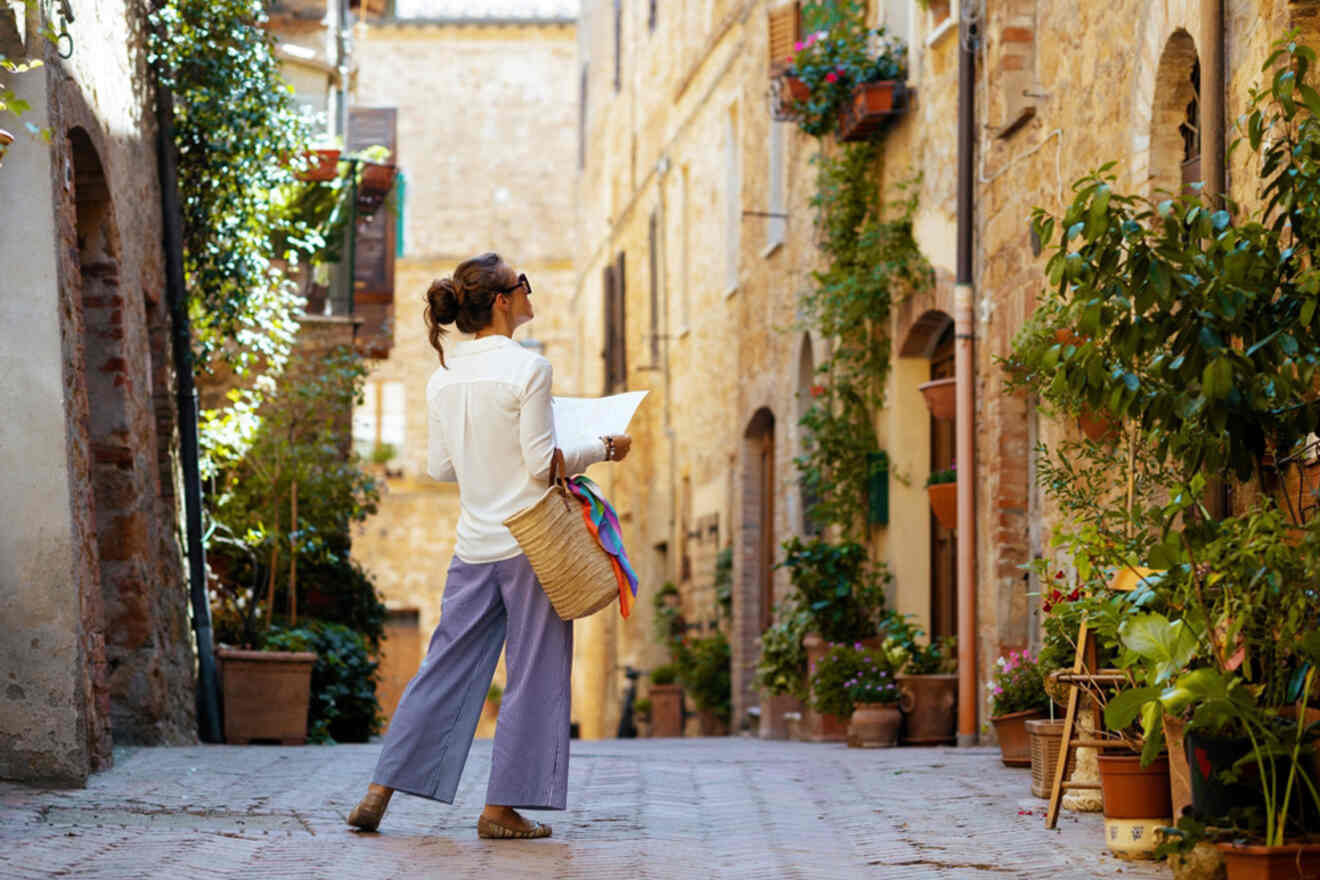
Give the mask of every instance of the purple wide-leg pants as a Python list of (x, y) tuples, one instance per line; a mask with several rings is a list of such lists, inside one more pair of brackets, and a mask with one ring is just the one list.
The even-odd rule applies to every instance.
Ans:
[(419, 670), (407, 686), (391, 720), (372, 781), (402, 791), (452, 804), (505, 637), (507, 682), (498, 717), (486, 803), (520, 808), (563, 810), (566, 804), (570, 725), (570, 677), (572, 657), (572, 623), (558, 618), (525, 556), (478, 565), (455, 558), (449, 567), (440, 620)]

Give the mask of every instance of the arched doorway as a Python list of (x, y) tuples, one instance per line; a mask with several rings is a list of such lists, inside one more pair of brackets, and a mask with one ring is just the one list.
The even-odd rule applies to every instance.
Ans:
[(1191, 34), (1181, 29), (1172, 34), (1166, 42), (1157, 68), (1154, 101), (1151, 117), (1150, 150), (1150, 167), (1152, 196), (1160, 192), (1179, 193), (1201, 180), (1201, 136), (1199, 122), (1200, 62)]
[(761, 705), (754, 672), (760, 653), (758, 638), (773, 621), (774, 575), (776, 552), (774, 488), (775, 484), (775, 417), (767, 407), (756, 410), (745, 429), (741, 471), (742, 490), (739, 517), (737, 583), (733, 605), (733, 718), (735, 730), (750, 708)]

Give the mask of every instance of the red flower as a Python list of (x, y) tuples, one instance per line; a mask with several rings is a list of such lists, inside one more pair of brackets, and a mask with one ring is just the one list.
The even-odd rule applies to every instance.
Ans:
[(832, 83), (836, 82), (839, 78), (838, 73), (832, 71), (825, 76), (825, 81), (828, 83)]
[(1061, 570), (1056, 572), (1055, 579), (1063, 579), (1065, 575), (1063, 571)]
[(1074, 588), (1067, 597), (1069, 601), (1077, 601), (1080, 597), (1080, 592), (1079, 588)]
[(826, 389), (823, 385), (817, 384), (810, 387), (810, 394), (814, 397), (819, 397), (823, 395)]

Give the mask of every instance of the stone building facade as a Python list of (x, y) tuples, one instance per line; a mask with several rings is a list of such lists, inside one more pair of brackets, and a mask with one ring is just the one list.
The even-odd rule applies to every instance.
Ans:
[[(634, 424), (634, 459), (609, 473), (605, 486), (621, 512), (628, 546), (647, 590), (675, 581), (688, 623), (707, 633), (714, 621), (714, 548), (733, 548), (734, 726), (759, 710), (761, 735), (784, 736), (783, 708), (764, 702), (752, 679), (767, 604), (787, 591), (786, 572), (772, 568), (781, 541), (805, 529), (795, 468), (803, 393), (828, 344), (798, 325), (798, 303), (816, 259), (811, 156), (824, 145), (770, 118), (768, 20), (777, 0), (720, 0), (671, 6), (585, 0), (579, 32), (580, 175), (575, 297), (582, 387), (598, 393), (625, 387), (652, 392)], [(1175, 189), (1199, 174), (1199, 147), (1185, 133), (1197, 130), (1200, 60), (1210, 40), (1223, 39), (1225, 119), (1240, 116), (1272, 42), (1293, 27), (1316, 37), (1316, 6), (1309, 2), (1226, 0), (1220, 37), (1197, 0), (1119, 0), (1115, 3), (920, 4), (907, 0), (869, 3), (868, 18), (907, 40), (911, 106), (883, 136), (883, 196), (895, 199), (903, 182), (919, 178), (915, 238), (935, 272), (933, 287), (900, 303), (892, 319), (893, 363), (876, 433), (891, 459), (890, 524), (871, 529), (871, 549), (895, 574), (892, 603), (934, 633), (953, 632), (952, 537), (935, 527), (922, 485), (940, 445), (917, 384), (948, 373), (955, 304), (957, 75), (961, 25), (975, 18), (981, 37), (975, 48), (974, 260), (975, 468), (959, 467), (975, 484), (977, 681), (984, 680), (996, 656), (1035, 641), (1037, 611), (1022, 564), (1044, 553), (1054, 514), (1033, 483), (1032, 446), (1076, 429), (1040, 416), (1030, 402), (1004, 393), (998, 365), (1044, 284), (1043, 258), (1032, 251), (1028, 219), (1036, 205), (1059, 213), (1070, 199), (1070, 182), (1113, 159), (1121, 192)], [(633, 621), (592, 619), (594, 670), (628, 662), (648, 669), (666, 658), (651, 636), (644, 600)], [(605, 672), (598, 681), (602, 714), (583, 729), (609, 731), (616, 718), (620, 680)], [(1226, 191), (1241, 204), (1256, 198), (1256, 179), (1230, 164)], [(600, 350), (617, 343), (626, 351), (622, 375)]]
[(179, 744), (196, 741), (194, 670), (182, 549), (171, 326), (166, 298), (153, 86), (146, 59), (146, 8), (139, 3), (73, 3), (72, 56), (63, 59), (39, 33), (43, 23), (61, 29), (56, 4), (0, 9), (5, 55), (41, 59), (45, 66), (13, 78), (13, 89), (32, 106), (24, 119), (51, 131), (51, 144), (20, 136), (0, 169), (0, 201), (24, 212), (0, 239), (0, 260), (5, 276), (0, 312), (9, 331), (3, 401), (7, 416), (0, 441), (5, 529), (0, 537), (0, 666), (5, 678), (0, 704), (0, 777), (77, 784), (111, 761), (111, 743)]
[[(426, 474), (426, 381), (440, 363), (428, 340), (422, 315), (426, 290), (434, 279), (450, 274), (461, 260), (489, 250), (498, 252), (532, 280), (536, 319), (517, 334), (554, 363), (556, 395), (583, 394), (574, 339), (573, 237), (576, 115), (574, 9), (512, 2), (470, 8), (450, 0), (413, 0), (356, 30), (357, 105), (397, 108), (399, 162), (407, 168), (402, 250), (395, 265), (394, 347), (387, 360), (373, 362), (363, 404), (356, 409), (355, 439), (362, 455), (376, 451), (387, 484), (378, 513), (354, 532), (353, 554), (372, 574), (391, 613), (384, 650), (381, 699), (388, 713), (416, 668), (439, 617), (446, 571), (452, 556), (458, 505), (457, 487), (432, 481)], [(576, 707), (591, 703), (590, 690), (574, 688)], [(491, 719), (485, 720), (478, 734), (489, 735)]]

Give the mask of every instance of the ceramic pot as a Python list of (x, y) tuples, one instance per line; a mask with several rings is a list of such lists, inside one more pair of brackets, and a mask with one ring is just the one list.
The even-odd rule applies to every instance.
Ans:
[(897, 745), (902, 720), (902, 713), (895, 705), (881, 703), (858, 703), (853, 711), (848, 730), (848, 746), (864, 748), (891, 747)]
[[(1034, 797), (1048, 798), (1052, 786), (1061, 748), (1064, 723), (1062, 720), (1030, 719), (1024, 723), (1029, 739), (1032, 778), (1031, 791)], [(1070, 778), (1075, 768), (1075, 752), (1069, 756), (1069, 765), (1065, 773), (1065, 779)]]
[(1320, 880), (1320, 844), (1296, 844), (1274, 847), (1239, 845), (1228, 843), (1219, 843), (1218, 848), (1223, 856), (1228, 880)]
[(338, 148), (309, 150), (307, 154), (308, 168), (296, 175), (299, 180), (306, 181), (327, 181), (335, 179), (338, 173), (338, 162), (341, 152)]
[(1160, 756), (1148, 767), (1141, 767), (1140, 755), (1100, 753), (1098, 757), (1104, 810), (1106, 844), (1115, 855), (1124, 858), (1152, 858), (1159, 843), (1158, 829), (1170, 825), (1172, 818), (1168, 758)]
[(904, 732), (902, 738), (903, 744), (920, 745), (952, 744), (956, 739), (956, 708), (958, 680), (957, 674), (939, 675), (915, 675), (901, 674), (896, 677), (900, 693), (900, 708), (904, 715)]
[(926, 488), (933, 514), (940, 525), (947, 529), (952, 530), (957, 529), (957, 482), (930, 485)]
[(257, 741), (268, 741), (286, 745), (301, 744), (306, 742), (312, 671), (318, 657), (312, 652), (256, 651), (221, 648), (217, 653), (221, 678), (225, 741), (230, 744), (247, 744)]
[(651, 709), (651, 737), (682, 737), (684, 723), (683, 710), (683, 694), (681, 686), (677, 684), (652, 685), (650, 689)]
[(1003, 765), (1011, 767), (1029, 767), (1031, 763), (1030, 742), (1026, 727), (1027, 720), (1040, 718), (1044, 713), (1039, 709), (1028, 710), (991, 717), (990, 721), (994, 727), (1001, 750), (1001, 758)]
[(936, 379), (922, 384), (917, 387), (922, 393), (931, 414), (935, 419), (953, 421), (956, 417), (956, 392), (957, 382), (956, 378)]
[[(812, 708), (814, 704), (814, 693), (810, 693), (810, 682), (812, 671), (829, 650), (830, 645), (819, 633), (808, 633), (803, 640), (804, 649), (807, 656), (808, 668), (807, 675), (809, 691), (807, 705), (803, 711), (803, 738), (812, 742), (845, 742), (848, 737), (849, 717), (821, 713)], [(883, 642), (883, 637), (875, 636), (861, 641), (863, 648), (873, 650), (880, 648)]]

